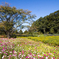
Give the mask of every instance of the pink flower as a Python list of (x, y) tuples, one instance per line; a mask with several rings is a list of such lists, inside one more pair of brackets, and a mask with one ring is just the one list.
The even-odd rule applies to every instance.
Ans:
[(48, 57), (47, 55), (46, 57)]
[(51, 51), (53, 50), (52, 48)]
[(4, 51), (4, 47), (3, 46), (2, 53)]
[(54, 53), (55, 53), (55, 52), (54, 51)]
[(18, 45), (19, 47), (19, 44)]
[(59, 57), (56, 58), (59, 59)]
[(46, 56), (46, 54), (43, 55)]
[(36, 54), (35, 55), (36, 57)]
[(47, 52), (46, 52), (47, 54), (49, 53)]
[(13, 56), (18, 56), (15, 54), (13, 54)]
[(48, 54), (51, 55), (51, 53)]
[(12, 56), (10, 55), (9, 55), (10, 57)]
[(32, 55), (32, 53), (29, 54)]
[(55, 57), (52, 58), (55, 59)]
[(24, 54), (24, 51), (22, 51), (22, 54)]
[(0, 43), (2, 43), (1, 40)]
[(18, 53), (21, 54), (21, 52)]
[(5, 51), (4, 53), (6, 53)]
[(28, 56), (25, 57), (28, 58)]
[(14, 51), (13, 49), (13, 53), (14, 55)]
[(21, 44), (20, 46), (22, 46)]
[(39, 59), (39, 56), (38, 57)]
[(44, 58), (43, 56), (42, 58)]
[(3, 44), (0, 45), (3, 46)]
[(8, 55), (7, 52), (6, 55)]
[(35, 48), (36, 50), (36, 47)]

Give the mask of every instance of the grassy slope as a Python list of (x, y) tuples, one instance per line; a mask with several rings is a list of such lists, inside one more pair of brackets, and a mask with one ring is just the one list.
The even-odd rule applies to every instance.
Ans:
[(38, 55), (39, 54), (42, 58), (44, 55), (45, 54), (50, 57), (55, 57), (57, 59), (57, 58), (59, 55), (58, 56), (59, 52), (59, 47), (50, 46), (41, 42), (37, 42), (29, 39), (26, 37), (24, 38), (18, 38), (15, 40), (9, 40), (15, 44), (15, 49), (16, 51), (20, 51), (24, 50), (25, 52), (25, 54), (29, 54), (30, 53)]

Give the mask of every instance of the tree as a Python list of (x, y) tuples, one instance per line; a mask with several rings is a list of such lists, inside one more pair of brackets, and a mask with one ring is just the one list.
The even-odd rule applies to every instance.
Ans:
[[(52, 12), (51, 14), (44, 17), (40, 17), (39, 19), (34, 22), (33, 23), (31, 27), (30, 26), (30, 30), (35, 32), (36, 31), (37, 32), (44, 33), (42, 34), (47, 34), (48, 32), (48, 34), (52, 33), (53, 34), (58, 33), (59, 35), (59, 9), (57, 12), (56, 10), (53, 14)], [(31, 29), (32, 29), (33, 30), (31, 30)], [(35, 31), (34, 31), (34, 30), (35, 30)]]
[[(25, 27), (21, 25), (25, 22), (27, 21), (24, 20), (28, 20), (28, 21), (32, 20), (32, 18), (36, 17), (30, 14), (31, 12), (31, 11), (20, 9), (16, 9), (16, 7), (9, 7), (11, 6), (7, 3), (3, 4), (5, 5), (0, 5), (0, 21), (4, 26), (3, 25), (4, 31), (5, 31), (8, 38), (10, 38), (10, 34), (11, 36), (12, 34), (18, 27), (22, 28)], [(29, 22), (27, 22), (27, 23), (28, 23)]]
[(21, 31), (20, 29), (19, 34), (23, 34), (22, 29)]
[(27, 29), (25, 32), (24, 30), (24, 34), (28, 34), (28, 33)]

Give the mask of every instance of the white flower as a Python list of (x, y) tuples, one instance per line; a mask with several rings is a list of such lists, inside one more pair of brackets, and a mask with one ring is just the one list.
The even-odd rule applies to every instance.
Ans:
[(4, 58), (4, 54), (2, 57), (2, 59)]
[(42, 57), (40, 54), (39, 57)]
[(22, 56), (23, 58), (23, 55)]
[(1, 51), (0, 53), (2, 53)]
[(48, 59), (48, 57), (45, 58)]
[(43, 54), (45, 53), (43, 52), (42, 52)]
[(12, 51), (8, 52), (11, 53), (12, 53)]
[(50, 58), (53, 59), (53, 57)]
[(33, 59), (35, 59), (34, 57)]
[(19, 47), (19, 44), (18, 45)]
[(25, 55), (24, 54), (24, 56), (25, 56)]
[(14, 53), (17, 53), (15, 50)]

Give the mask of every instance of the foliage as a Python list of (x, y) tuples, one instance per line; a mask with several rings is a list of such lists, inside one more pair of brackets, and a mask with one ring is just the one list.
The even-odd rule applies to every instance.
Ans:
[[(31, 20), (32, 21), (31, 19), (35, 17), (35, 16), (30, 14), (31, 12), (31, 11), (20, 9), (16, 9), (16, 7), (10, 7), (8, 3), (3, 4), (5, 5), (0, 5), (0, 21), (3, 25), (4, 31), (5, 31), (8, 38), (11, 36), (9, 35), (12, 35), (15, 30), (20, 27), (21, 28), (25, 27), (21, 24), (25, 23), (29, 23), (28, 22), (26, 22)], [(26, 21), (24, 20), (28, 20)]]
[(20, 29), (19, 34), (23, 34), (22, 29), (21, 31)]
[(56, 10), (53, 14), (52, 12), (51, 14), (44, 17), (40, 17), (39, 19), (34, 22), (33, 23), (31, 27), (30, 28), (31, 31), (34, 32), (39, 32), (45, 34), (53, 34), (58, 33), (59, 35), (59, 9), (57, 12)]

